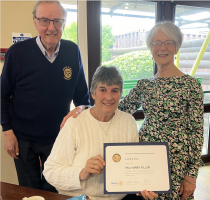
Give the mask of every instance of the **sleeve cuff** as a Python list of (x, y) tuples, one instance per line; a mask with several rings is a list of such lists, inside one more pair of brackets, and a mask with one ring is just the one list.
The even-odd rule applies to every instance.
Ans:
[(4, 124), (2, 125), (3, 131), (3, 132), (6, 131), (13, 129), (12, 128), (11, 124), (9, 122), (8, 124)]
[[(187, 172), (188, 173), (184, 174), (192, 178), (197, 178), (198, 174), (198, 168), (189, 168), (188, 167)], [(205, 164), (201, 163), (200, 162), (200, 166), (203, 166)]]
[(85, 186), (85, 181), (80, 181), (79, 176), (79, 175), (83, 168), (78, 167), (74, 172), (73, 182), (75, 183), (75, 188), (79, 189), (83, 189)]

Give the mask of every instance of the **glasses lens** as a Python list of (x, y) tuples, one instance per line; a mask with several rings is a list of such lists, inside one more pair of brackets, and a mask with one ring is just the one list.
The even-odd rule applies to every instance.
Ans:
[(63, 24), (63, 20), (54, 20), (54, 25), (57, 27), (61, 27)]
[(171, 45), (172, 43), (172, 41), (165, 41), (165, 45)]
[(51, 20), (47, 19), (42, 18), (44, 19), (39, 19), (40, 25), (44, 26), (48, 26), (50, 22), (50, 21)]
[(153, 47), (154, 46), (157, 46), (157, 42), (152, 42)]
[(162, 42), (158, 41), (156, 42), (155, 43), (156, 46), (161, 46)]

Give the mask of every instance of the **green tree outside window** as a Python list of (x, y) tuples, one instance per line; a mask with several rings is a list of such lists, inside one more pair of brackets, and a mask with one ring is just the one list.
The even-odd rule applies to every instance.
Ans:
[(62, 39), (65, 39), (73, 41), (74, 43), (78, 44), (77, 35), (77, 24), (76, 22), (72, 22), (69, 26), (66, 26), (64, 30), (62, 35)]

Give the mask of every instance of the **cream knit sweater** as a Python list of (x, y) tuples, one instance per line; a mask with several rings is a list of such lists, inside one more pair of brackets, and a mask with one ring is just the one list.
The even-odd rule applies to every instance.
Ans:
[[(50, 155), (44, 165), (44, 169), (43, 173), (47, 181), (57, 189), (59, 193), (71, 196), (78, 196), (82, 194), (88, 195), (91, 200), (119, 200), (125, 196), (124, 194), (104, 194), (104, 177), (103, 173), (99, 175), (97, 174), (92, 174), (88, 180), (80, 181), (79, 174), (85, 166), (88, 159), (99, 154), (103, 157), (103, 143), (114, 143), (137, 142), (139, 141), (138, 133), (136, 123), (134, 119), (131, 115), (116, 109), (113, 119), (108, 122), (98, 122), (90, 113), (90, 109), (84, 111), (76, 118), (69, 118), (60, 132), (56, 140)], [(107, 136), (105, 133), (108, 129)]]

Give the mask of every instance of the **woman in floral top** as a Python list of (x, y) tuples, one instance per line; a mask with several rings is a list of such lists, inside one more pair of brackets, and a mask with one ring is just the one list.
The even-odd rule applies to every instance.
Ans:
[(201, 158), (201, 154), (203, 142), (203, 94), (201, 86), (197, 79), (184, 74), (174, 65), (174, 56), (180, 48), (182, 43), (182, 34), (179, 28), (171, 22), (163, 22), (154, 26), (147, 36), (147, 44), (157, 65), (157, 72), (152, 79), (140, 79), (137, 84), (130, 92), (120, 103), (118, 108), (123, 111), (133, 113), (142, 106), (145, 117), (139, 132), (140, 142), (168, 142), (169, 146), (170, 163), (172, 180), (172, 193), (159, 194), (158, 199), (172, 200), (173, 199), (194, 199), (193, 194), (196, 187), (196, 178), (198, 174), (199, 166), (203, 165)]
[[(147, 39), (147, 44), (157, 65), (157, 72), (153, 78), (139, 80), (137, 84), (130, 92), (120, 103), (118, 108), (124, 112), (133, 113), (142, 106), (145, 117), (139, 132), (140, 142), (168, 142), (169, 146), (169, 150), (172, 182), (172, 193), (159, 194), (157, 200), (177, 200), (194, 199), (193, 194), (196, 187), (196, 178), (198, 174), (199, 166), (203, 165), (201, 158), (201, 154), (203, 142), (203, 94), (201, 86), (197, 79), (184, 74), (174, 65), (174, 58), (181, 46), (183, 38), (180, 30), (177, 26), (170, 22), (163, 22), (154, 26), (149, 33)], [(84, 109), (84, 106), (79, 106), (64, 118), (61, 127), (69, 116), (74, 115), (74, 117)], [(154, 195), (143, 190), (141, 193), (145, 199), (154, 199)], [(139, 197), (126, 196), (126, 199), (135, 199)]]

